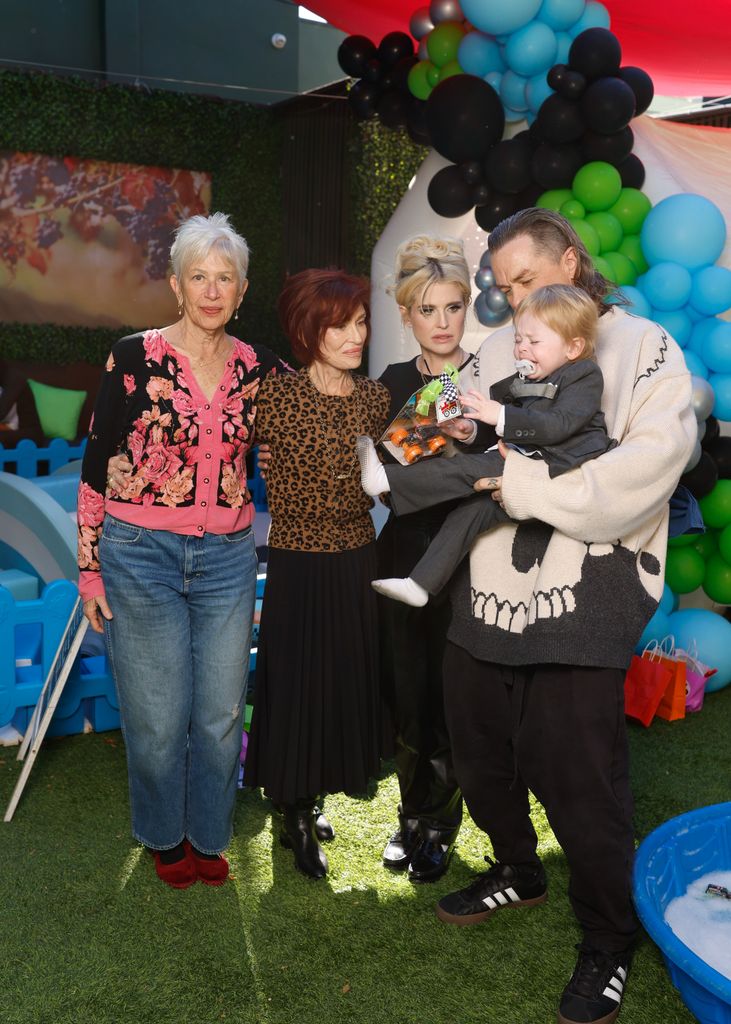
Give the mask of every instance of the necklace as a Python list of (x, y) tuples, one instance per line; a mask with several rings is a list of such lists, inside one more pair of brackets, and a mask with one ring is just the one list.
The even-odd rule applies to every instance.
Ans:
[[(357, 455), (355, 451), (348, 461), (345, 452), (345, 440), (342, 435), (333, 441), (337, 440), (339, 449), (337, 453), (342, 467), (346, 467), (347, 471), (338, 472), (336, 468), (336, 453), (330, 444), (328, 423), (320, 400), (321, 396), (319, 391), (309, 372), (304, 371), (308, 380), (313, 394), (315, 410), (319, 419), (326, 458), (331, 475), (334, 480), (345, 480), (351, 477), (357, 464)], [(351, 377), (353, 388), (351, 394), (355, 399), (357, 420), (359, 425), (364, 423), (361, 406), (361, 389), (357, 381)]]
[[(422, 352), (420, 357), (428, 375), (429, 379), (427, 377), (421, 369), (419, 369), (417, 359), (417, 369), (420, 374), (422, 381), (425, 386), (429, 384), (431, 379), (432, 381), (436, 375), (432, 373), (426, 358)], [(459, 364), (458, 370), (464, 361), (463, 357), (464, 355), (460, 347), (458, 350)]]

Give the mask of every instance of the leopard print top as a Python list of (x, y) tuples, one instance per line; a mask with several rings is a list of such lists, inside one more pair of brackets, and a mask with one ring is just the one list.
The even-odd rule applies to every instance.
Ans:
[(315, 389), (305, 369), (295, 373), (268, 377), (262, 383), (257, 394), (256, 440), (271, 445), (272, 457), (267, 470), (267, 496), (271, 517), (269, 546), (290, 550), (336, 552), (360, 547), (374, 540), (374, 530), (369, 512), (374, 502), (362, 491), (355, 449), (356, 436), (364, 434), (379, 438), (386, 427), (390, 398), (384, 385), (356, 374), (354, 391), (349, 397), (325, 396)]

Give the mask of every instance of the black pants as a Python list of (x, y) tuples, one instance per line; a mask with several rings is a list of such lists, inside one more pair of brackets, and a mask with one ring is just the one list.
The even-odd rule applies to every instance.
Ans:
[(623, 670), (555, 665), (536, 665), (513, 668), (480, 661), (450, 642), (445, 652), (446, 712), (457, 776), (473, 821), (490, 837), (496, 859), (510, 864), (536, 861), (536, 835), (529, 817), (529, 788), (544, 806), (551, 827), (566, 856), (570, 870), (569, 899), (589, 945), (617, 953), (631, 944), (639, 927), (631, 901), (631, 872), (634, 850), (627, 742), (624, 717)]
[(399, 515), (429, 507), (449, 499), (462, 499), (448, 514), (417, 564), (407, 574), (432, 595), (438, 594), (449, 580), (479, 534), (490, 529), (499, 522), (509, 521), (509, 517), (488, 492), (474, 493), (473, 486), (476, 480), (485, 477), (503, 475), (504, 460), (496, 450), (483, 453), (460, 453), (451, 458), (430, 458), (411, 466), (386, 466), (394, 511)]
[[(384, 693), (395, 727), (395, 764), (400, 791), (402, 813), (406, 817), (419, 820), (421, 825), (447, 832), (459, 827), (462, 816), (462, 796), (455, 777), (444, 712), (443, 661), (450, 611), (448, 600), (431, 600), (424, 608), (415, 608), (396, 601), (379, 599), (379, 615), (381, 631), (382, 677)], [(385, 574), (405, 574), (427, 547), (440, 523), (398, 521), (392, 516), (378, 539), (379, 569)]]

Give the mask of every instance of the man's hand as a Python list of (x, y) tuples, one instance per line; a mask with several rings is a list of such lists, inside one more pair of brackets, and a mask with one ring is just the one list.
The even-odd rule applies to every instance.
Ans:
[[(492, 492), (492, 499), (498, 503), (503, 509), (502, 494), (502, 476), (480, 478), (474, 483), (473, 488), (476, 492), (488, 491)], [(503, 459), (507, 458), (508, 450), (503, 441), (501, 439), (498, 443), (498, 450)]]
[(126, 456), (120, 454), (109, 459), (107, 469), (107, 485), (108, 489), (119, 494), (123, 493), (128, 483), (129, 478), (132, 472), (132, 464)]
[(476, 430), (475, 424), (469, 419), (463, 417), (459, 417), (448, 421), (440, 425), (440, 430), (445, 434), (461, 442), (468, 442), (472, 440), (475, 434)]

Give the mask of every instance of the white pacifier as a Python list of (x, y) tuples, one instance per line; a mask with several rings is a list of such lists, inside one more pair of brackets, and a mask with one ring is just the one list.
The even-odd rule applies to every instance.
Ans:
[(535, 372), (536, 366), (531, 360), (525, 359), (515, 360), (515, 368), (520, 377), (523, 378)]

